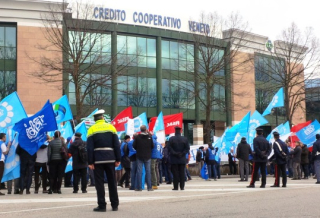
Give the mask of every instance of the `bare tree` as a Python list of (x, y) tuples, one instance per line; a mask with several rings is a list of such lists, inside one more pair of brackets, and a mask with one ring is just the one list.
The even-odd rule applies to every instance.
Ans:
[(260, 63), (256, 64), (255, 66), (258, 73), (259, 80), (265, 83), (263, 89), (275, 93), (280, 87), (284, 88), (285, 101), (284, 108), (285, 109), (283, 114), (292, 126), (294, 122), (294, 117), (299, 113), (300, 117), (305, 111), (306, 92), (305, 85), (306, 81), (313, 77), (315, 74), (319, 73), (320, 61), (319, 39), (314, 34), (312, 28), (307, 28), (303, 33), (294, 22), (288, 28), (283, 30), (278, 40), (274, 41), (274, 47), (264, 58), (260, 58)]
[[(211, 123), (213, 109), (218, 110), (222, 113), (231, 113), (235, 108), (236, 101), (231, 104), (226, 104), (226, 98), (232, 101), (231, 95), (244, 95), (245, 93), (239, 90), (234, 91), (233, 86), (237, 81), (239, 83), (244, 82), (243, 77), (251, 57), (245, 58), (239, 58), (239, 52), (245, 45), (249, 39), (247, 30), (248, 26), (242, 19), (239, 14), (231, 14), (229, 17), (225, 18), (215, 13), (203, 14), (202, 12), (199, 23), (190, 23), (194, 29), (199, 26), (203, 33), (201, 34), (193, 34), (194, 47), (189, 45), (185, 42), (185, 48), (188, 55), (192, 57), (192, 61), (187, 63), (186, 66), (189, 76), (193, 76), (193, 82), (188, 85), (194, 88), (188, 90), (188, 92), (192, 92), (196, 99), (195, 104), (200, 103), (196, 108), (200, 108), (200, 111), (204, 111), (204, 142), (207, 143), (211, 141), (212, 121)], [(228, 126), (232, 121), (227, 119)]]
[[(42, 22), (44, 26), (43, 31), (44, 36), (47, 41), (47, 44), (37, 44), (37, 48), (41, 51), (50, 51), (51, 57), (43, 55), (34, 57), (27, 53), (27, 56), (40, 66), (39, 70), (32, 71), (31, 75), (47, 83), (55, 82), (59, 82), (63, 84), (63, 89), (68, 87), (74, 89), (77, 117), (81, 117), (85, 114), (84, 105), (92, 106), (105, 105), (111, 98), (111, 90), (115, 88), (111, 81), (127, 68), (133, 60), (128, 60), (126, 56), (122, 59), (117, 57), (117, 55), (112, 55), (111, 48), (111, 33), (106, 31), (111, 23), (101, 20), (92, 21), (94, 5), (86, 1), (77, 0), (69, 4), (65, 1), (61, 4), (51, 4), (46, 13), (41, 14)], [(117, 66), (114, 68), (116, 72), (110, 72), (113, 64)], [(118, 47), (118, 51), (122, 49)]]

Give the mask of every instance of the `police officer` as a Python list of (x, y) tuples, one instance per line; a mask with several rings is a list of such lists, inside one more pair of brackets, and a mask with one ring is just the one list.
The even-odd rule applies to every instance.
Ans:
[(168, 144), (168, 148), (170, 156), (172, 173), (173, 175), (173, 182), (174, 188), (171, 190), (178, 190), (178, 185), (180, 181), (180, 190), (184, 190), (185, 182), (185, 170), (186, 160), (185, 155), (189, 152), (190, 148), (188, 141), (186, 137), (181, 136), (181, 129), (178, 125), (175, 128), (175, 136), (170, 137)]
[(104, 185), (104, 174), (105, 172), (108, 179), (109, 197), (113, 211), (117, 211), (118, 209), (119, 202), (117, 190), (117, 186), (115, 178), (115, 169), (120, 163), (121, 157), (119, 141), (116, 130), (114, 126), (105, 122), (103, 115), (106, 112), (103, 110), (98, 110), (94, 115), (95, 124), (89, 128), (88, 133), (87, 139), (88, 161), (88, 165), (90, 169), (94, 170), (95, 186), (97, 191), (98, 207), (93, 209), (93, 211), (98, 212), (106, 212), (105, 190)]
[(268, 157), (271, 152), (271, 147), (269, 143), (263, 136), (263, 129), (258, 128), (256, 129), (257, 137), (253, 140), (254, 152), (254, 156), (253, 171), (250, 184), (247, 188), (254, 188), (255, 186), (255, 179), (258, 173), (259, 169), (262, 175), (262, 180), (260, 188), (265, 188), (266, 182), (266, 164), (268, 160)]
[(274, 156), (276, 162), (275, 169), (275, 183), (270, 187), (277, 187), (281, 186), (279, 185), (280, 173), (282, 176), (282, 187), (286, 187), (287, 180), (286, 169), (286, 158), (289, 153), (287, 145), (280, 139), (280, 136), (278, 132), (273, 132), (274, 137), (275, 141), (273, 144)]

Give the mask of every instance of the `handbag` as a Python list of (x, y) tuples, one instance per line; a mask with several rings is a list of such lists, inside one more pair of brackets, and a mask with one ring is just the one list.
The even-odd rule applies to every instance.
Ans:
[(287, 157), (286, 153), (283, 152), (281, 147), (278, 142), (275, 141), (275, 142), (277, 145), (281, 153), (282, 157), (283, 160), (287, 160), (288, 157)]
[(60, 153), (63, 159), (67, 161), (68, 161), (69, 158), (67, 149), (64, 145), (63, 141), (61, 140), (62, 145), (60, 149)]

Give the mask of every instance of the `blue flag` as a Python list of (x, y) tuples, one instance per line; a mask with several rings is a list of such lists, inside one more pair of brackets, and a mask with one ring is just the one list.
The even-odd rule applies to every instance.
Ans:
[(87, 116), (87, 118), (89, 118), (93, 116), (98, 110), (98, 108), (96, 108), (92, 113)]
[(82, 122), (76, 126), (75, 129), (75, 133), (78, 132), (82, 134), (81, 138), (82, 138), (83, 141), (87, 141), (87, 130), (86, 126), (84, 122)]
[(1, 182), (4, 182), (12, 180), (20, 177), (20, 159), (19, 155), (16, 154), (16, 149), (18, 145), (18, 132), (14, 139), (10, 148), (10, 150), (6, 158), (5, 163), (5, 168), (3, 174), (3, 176)]
[(13, 93), (4, 98), (0, 103), (0, 128), (7, 128), (14, 125), (14, 124), (18, 122), (22, 119), (27, 117), (27, 115), (23, 106), (17, 94), (17, 92), (13, 92)]
[(72, 137), (74, 133), (73, 132), (72, 126), (69, 120), (68, 123), (67, 121), (63, 127), (62, 128), (59, 124), (59, 128), (58, 128), (61, 133), (61, 136), (66, 139), (69, 137)]
[(316, 140), (316, 134), (320, 134), (320, 125), (318, 121), (316, 120), (310, 124), (302, 129), (300, 131), (296, 132), (296, 136), (300, 139), (300, 141), (307, 145), (307, 147), (311, 147)]
[(268, 135), (266, 139), (269, 141), (273, 139), (273, 132), (278, 132), (280, 135), (280, 129), (282, 128), (283, 124), (280, 124), (280, 125), (273, 129), (269, 135)]
[(234, 141), (237, 135), (237, 134), (244, 137), (247, 137), (248, 130), (249, 126), (250, 118), (250, 112), (248, 112), (239, 123), (235, 125), (228, 130), (226, 132), (225, 136), (227, 141)]
[(68, 160), (68, 161), (67, 165), (65, 169), (65, 173), (69, 172), (73, 170), (72, 166), (73, 162), (73, 158), (71, 156)]
[(41, 145), (47, 140), (46, 133), (49, 131), (53, 131), (57, 129), (57, 125), (54, 112), (53, 111), (52, 104), (48, 101), (41, 110), (32, 116), (27, 118), (23, 119), (14, 125), (13, 131), (19, 132), (19, 143), (21, 147), (25, 150), (31, 155), (35, 154)]
[(72, 120), (73, 118), (72, 112), (69, 104), (68, 99), (66, 95), (62, 96), (62, 97), (52, 104), (53, 106), (55, 116), (57, 123), (60, 123), (68, 120)]
[(157, 118), (153, 131), (155, 133), (158, 131), (163, 130), (165, 129), (164, 125), (163, 114), (161, 111)]
[(134, 132), (140, 132), (140, 126), (145, 125), (148, 130), (148, 125), (146, 113), (145, 112), (141, 114), (137, 117), (133, 119), (134, 121)]
[(267, 121), (258, 111), (255, 111), (250, 117), (249, 126), (249, 130), (254, 130), (258, 127), (268, 123), (268, 119)]
[(268, 106), (263, 113), (262, 116), (265, 116), (271, 113), (271, 110), (276, 107), (283, 107), (284, 105), (284, 93), (283, 88), (280, 88), (278, 92), (275, 95), (272, 100), (269, 104)]
[(207, 165), (205, 162), (201, 170), (201, 177), (206, 180), (210, 178), (209, 177)]

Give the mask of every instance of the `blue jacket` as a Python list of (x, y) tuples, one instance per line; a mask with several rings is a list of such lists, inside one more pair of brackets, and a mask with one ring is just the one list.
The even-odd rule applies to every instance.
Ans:
[(131, 157), (131, 156), (136, 154), (136, 150), (133, 148), (133, 144), (134, 140), (132, 140), (128, 142), (129, 153), (129, 157)]
[(313, 159), (313, 161), (318, 160), (320, 160), (320, 154), (317, 155), (317, 152), (320, 153), (320, 139), (318, 139), (313, 145), (312, 155)]
[(159, 159), (163, 158), (160, 156), (162, 156), (161, 152), (162, 154), (161, 149), (162, 145), (155, 140), (157, 140), (157, 136), (155, 135), (152, 136), (153, 140), (154, 146), (152, 150), (151, 157), (153, 159)]

